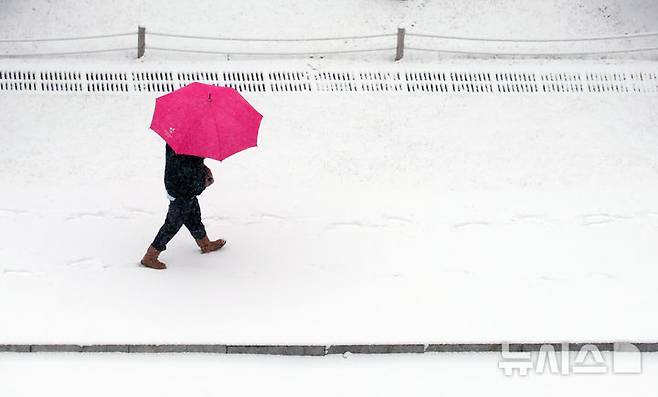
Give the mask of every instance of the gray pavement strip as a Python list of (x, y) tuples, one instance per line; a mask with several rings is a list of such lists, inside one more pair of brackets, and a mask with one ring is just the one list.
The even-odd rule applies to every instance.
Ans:
[(254, 345), (229, 345), (227, 348), (227, 354), (258, 354), (281, 355), (313, 356), (324, 356), (326, 352), (325, 346), (317, 345), (260, 345), (262, 346)]
[[(445, 344), (366, 344), (344, 345), (232, 345), (216, 344), (101, 344), (87, 345), (65, 344), (0, 344), (0, 353), (5, 352), (23, 353), (52, 352), (107, 353), (203, 353), (226, 354), (253, 354), (303, 356), (319, 356), (350, 353), (357, 354), (390, 354), (434, 352), (441, 353), (498, 352), (502, 350), (502, 343), (447, 343)], [(544, 343), (509, 343), (509, 352), (536, 352), (546, 345), (552, 346), (555, 351), (561, 351), (562, 343), (550, 342)], [(570, 351), (579, 351), (585, 344), (592, 345), (602, 351), (614, 351), (614, 342), (596, 342), (586, 343), (580, 342), (567, 344)], [(658, 342), (626, 342), (633, 345), (641, 352), (658, 352)]]
[(115, 353), (113, 352), (129, 353), (130, 351), (129, 345), (104, 345), (100, 344), (98, 345), (85, 345), (81, 346), (81, 352), (88, 353)]
[(228, 351), (226, 345), (200, 345), (180, 344), (178, 345), (130, 345), (129, 347), (130, 353), (217, 353), (224, 354)]
[(387, 354), (410, 353), (424, 353), (425, 349), (425, 345), (421, 344), (411, 344), (403, 345), (391, 344), (389, 345), (331, 345), (327, 350), (327, 354), (342, 354), (346, 353), (363, 354)]
[(82, 352), (82, 346), (78, 345), (66, 344), (60, 345), (29, 345), (29, 352)]
[[(429, 344), (425, 351), (428, 352), (500, 352), (502, 344), (488, 344), (470, 343), (468, 344)], [(517, 344), (510, 344), (510, 351), (517, 351)]]
[(21, 345), (13, 344), (15, 345), (6, 344), (4, 345), (0, 344), (0, 352), (30, 352), (30, 345)]
[(632, 343), (631, 341), (631, 344), (635, 345), (640, 351), (641, 352), (658, 352), (658, 343)]

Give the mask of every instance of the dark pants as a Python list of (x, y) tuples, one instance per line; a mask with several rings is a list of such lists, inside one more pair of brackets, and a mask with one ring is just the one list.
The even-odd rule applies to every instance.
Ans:
[(190, 199), (175, 198), (177, 199), (170, 202), (168, 211), (164, 225), (160, 229), (152, 244), (153, 247), (159, 251), (164, 251), (168, 242), (169, 242), (184, 224), (193, 237), (198, 240), (206, 236), (206, 231), (201, 219), (201, 214), (198, 199), (195, 197)]

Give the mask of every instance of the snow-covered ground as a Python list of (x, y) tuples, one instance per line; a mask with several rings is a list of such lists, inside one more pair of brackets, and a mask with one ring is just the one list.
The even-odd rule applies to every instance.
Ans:
[(335, 356), (319, 358), (297, 357), (266, 357), (190, 354), (175, 355), (77, 354), (13, 354), (5, 353), (0, 356), (0, 394), (4, 396), (24, 396), (43, 395), (45, 391), (52, 396), (105, 396), (138, 395), (143, 396), (218, 395), (355, 396), (398, 396), (402, 395), (425, 396), (480, 396), (484, 395), (517, 396), (653, 396), (658, 385), (658, 355), (646, 353), (643, 358), (643, 373), (630, 375), (596, 374), (573, 374), (569, 376), (530, 373), (527, 377), (506, 377), (498, 367), (499, 354), (494, 353), (440, 354), (380, 356)]
[[(83, 36), (135, 32), (138, 25), (145, 26), (148, 32), (230, 37), (271, 38), (307, 38), (394, 34), (399, 26), (405, 26), (409, 33), (422, 33), (438, 35), (518, 39), (552, 39), (615, 36), (658, 31), (658, 2), (651, 0), (531, 0), (504, 0), (492, 1), (470, 0), (336, 0), (332, 1), (312, 0), (218, 0), (185, 1), (119, 0), (102, 2), (93, 0), (52, 2), (48, 0), (10, 1), (0, 1), (0, 39), (14, 39)], [(175, 39), (148, 35), (147, 47), (190, 49), (210, 51), (297, 52), (395, 47), (395, 36), (368, 40), (308, 43), (232, 42)], [(498, 52), (584, 52), (658, 46), (658, 38), (654, 36), (628, 40), (576, 43), (495, 43), (407, 38), (407, 47), (438, 48), (448, 50)], [(0, 43), (0, 54), (19, 54), (137, 47), (137, 39), (134, 35), (109, 39), (54, 43)], [(338, 58), (390, 62), (394, 51), (342, 56)], [(147, 58), (154, 60), (190, 60), (189, 55), (147, 50)], [(435, 62), (437, 55), (408, 51), (405, 60)], [(92, 55), (93, 58), (129, 60), (134, 57), (134, 50), (104, 55)], [(629, 56), (656, 59), (656, 51)], [(213, 55), (209, 58), (221, 61), (225, 57)]]
[(227, 238), (229, 244), (219, 253), (202, 256), (184, 229), (161, 257), (171, 267), (162, 273), (139, 267), (138, 261), (161, 224), (167, 208), (162, 181), (164, 149), (161, 139), (148, 130), (154, 97), (11, 94), (0, 95), (0, 122), (3, 128), (0, 211), (3, 226), (0, 230), (0, 340), (5, 343), (390, 343), (619, 340), (652, 341), (657, 331), (653, 277), (658, 250), (658, 170), (657, 97), (648, 95), (421, 96), (360, 94), (246, 95), (264, 117), (259, 146), (220, 163), (208, 161), (218, 182), (200, 197), (205, 221), (211, 236)]
[(201, 0), (181, 2), (152, 0), (115, 0), (108, 2), (89, 0), (78, 1), (68, 0), (53, 2), (48, 0), (4, 1), (0, 2), (0, 21), (4, 38), (22, 37), (65, 36), (84, 34), (100, 34), (135, 30), (140, 24), (157, 31), (235, 36), (303, 36), (312, 37), (391, 33), (401, 24), (425, 33), (466, 35), (489, 37), (493, 35), (514, 38), (542, 38), (556, 35), (570, 37), (636, 33), (657, 30), (658, 4), (651, 0), (549, 0), (504, 0), (490, 1), (466, 0), (458, 2), (446, 0), (335, 0), (330, 2), (319, 0), (243, 0), (238, 2), (230, 0)]
[[(226, 248), (203, 257), (184, 228), (161, 257), (170, 267), (158, 273), (137, 264), (162, 222), (167, 208), (163, 184), (164, 143), (148, 128), (155, 97), (147, 95), (67, 95), (0, 92), (0, 344), (72, 343), (323, 344), (607, 341), (622, 340), (654, 342), (658, 331), (655, 280), (658, 251), (658, 96), (637, 94), (481, 95), (349, 94), (244, 94), (264, 116), (259, 145), (222, 163), (207, 161), (218, 181), (199, 199), (210, 236), (228, 239)], [(657, 354), (643, 354), (643, 374), (505, 377), (498, 367), (499, 353), (294, 357), (181, 354), (0, 354), (0, 395), (178, 395), (247, 394), (326, 395), (479, 395), (655, 395)], [(248, 37), (310, 37), (388, 34), (405, 25), (409, 32), (524, 39), (605, 36), (657, 31), (658, 2), (651, 0), (497, 0), (444, 0), (232, 1), (0, 1), (0, 39), (80, 36), (133, 31), (141, 24), (151, 32)], [(130, 51), (66, 60), (0, 60), (0, 70), (85, 68), (180, 67), (193, 69), (396, 68), (436, 62), (438, 57), (408, 51), (403, 62), (392, 65), (392, 52), (287, 62), (271, 59), (224, 63), (226, 57), (179, 56), (147, 50), (147, 56), (135, 62), (135, 36), (98, 41), (30, 44), (0, 43), (0, 54), (131, 47)], [(655, 37), (610, 43), (527, 45), (433, 42), (408, 37), (407, 45), (490, 51), (539, 50), (579, 51), (658, 45)], [(211, 50), (306, 51), (305, 45), (192, 42), (148, 36), (147, 45)], [(385, 37), (360, 45), (392, 48), (396, 37)], [(361, 48), (358, 41), (322, 45), (327, 50)], [(464, 69), (464, 62), (443, 57), (440, 62)], [(570, 64), (586, 74), (595, 62)], [(527, 67), (557, 67), (549, 59)], [(487, 61), (481, 65), (504, 67), (507, 61)]]

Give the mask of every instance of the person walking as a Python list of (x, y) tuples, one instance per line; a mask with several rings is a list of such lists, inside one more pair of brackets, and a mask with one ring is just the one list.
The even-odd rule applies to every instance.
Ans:
[(211, 171), (204, 163), (204, 158), (195, 156), (176, 154), (170, 145), (166, 143), (166, 156), (164, 180), (167, 196), (170, 201), (167, 216), (163, 224), (140, 263), (149, 268), (161, 270), (166, 268), (166, 264), (157, 259), (161, 252), (165, 250), (168, 242), (173, 238), (183, 225), (187, 228), (199, 247), (202, 253), (208, 253), (221, 249), (227, 242), (222, 239), (213, 241), (209, 239), (204, 225), (201, 219), (201, 212), (197, 196), (201, 194), (206, 188), (215, 182)]
[(170, 203), (165, 221), (141, 261), (142, 265), (155, 269), (165, 269), (166, 265), (158, 259), (161, 252), (165, 250), (168, 243), (184, 224), (204, 254), (223, 248), (227, 241), (221, 239), (213, 241), (209, 239), (201, 219), (201, 212), (197, 197), (214, 182), (211, 170), (204, 165), (204, 159), (209, 158), (220, 162), (233, 155), (257, 146), (259, 128), (263, 117), (235, 88), (218, 86), (197, 82), (193, 82), (157, 98), (150, 128), (166, 141), (165, 186)]

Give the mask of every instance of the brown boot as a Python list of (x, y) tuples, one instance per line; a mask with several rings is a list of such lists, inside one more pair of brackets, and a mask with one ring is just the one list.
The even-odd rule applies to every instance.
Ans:
[(224, 246), (226, 242), (225, 240), (221, 239), (214, 241), (208, 240), (210, 239), (206, 236), (201, 239), (196, 240), (196, 242), (200, 248), (203, 253), (207, 253), (212, 252), (218, 250)]
[(149, 247), (144, 257), (141, 261), (141, 264), (149, 268), (161, 270), (166, 268), (166, 264), (158, 260), (158, 255), (159, 257), (160, 252), (152, 246)]

